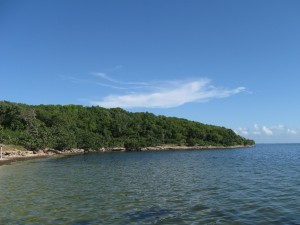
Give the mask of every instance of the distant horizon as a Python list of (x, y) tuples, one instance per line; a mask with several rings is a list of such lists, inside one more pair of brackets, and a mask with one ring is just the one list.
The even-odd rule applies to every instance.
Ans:
[(182, 0), (166, 1), (135, 1), (73, 1), (69, 0), (59, 1), (44, 0), (17, 1), (3, 0), (0, 9), (0, 27), (2, 31), (0, 38), (0, 66), (1, 88), (0, 98), (12, 102), (34, 105), (43, 104), (70, 104), (88, 106), (96, 105), (107, 108), (119, 107), (132, 112), (147, 111), (154, 114), (182, 118), (232, 129), (235, 133), (258, 142), (300, 143), (299, 99), (300, 67), (300, 1), (290, 0), (241, 1), (237, 0), (212, 2), (192, 0), (187, 2)]

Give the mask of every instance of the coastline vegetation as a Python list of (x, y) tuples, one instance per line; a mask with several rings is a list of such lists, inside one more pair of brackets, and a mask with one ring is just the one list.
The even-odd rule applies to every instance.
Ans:
[(253, 140), (246, 139), (236, 134), (230, 129), (222, 127), (204, 124), (179, 118), (162, 116), (157, 116), (148, 112), (132, 113), (119, 108), (108, 109), (96, 106), (88, 107), (77, 105), (29, 105), (4, 101), (0, 101), (0, 143), (4, 144), (19, 145), (29, 150), (46, 149), (50, 149), (65, 150), (74, 148), (83, 149), (96, 149), (112, 147), (122, 147), (128, 150), (138, 150), (144, 147), (165, 145), (186, 146), (219, 146), (226, 147), (239, 145), (242, 146), (250, 146), (255, 144)]

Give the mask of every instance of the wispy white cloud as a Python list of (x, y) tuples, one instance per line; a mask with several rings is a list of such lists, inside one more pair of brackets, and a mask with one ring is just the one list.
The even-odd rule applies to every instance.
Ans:
[(96, 80), (88, 78), (79, 78), (72, 76), (61, 76), (61, 79), (69, 81), (73, 83), (80, 84), (85, 84), (96, 85), (104, 87), (113, 88), (111, 89), (126, 90), (143, 89), (148, 86), (154, 85), (155, 83), (152, 84), (143, 82), (123, 82), (112, 78), (106, 74), (101, 72), (97, 72), (99, 73), (90, 73), (94, 76), (103, 80), (105, 81), (99, 83), (99, 79)]
[[(103, 98), (98, 101), (90, 101), (91, 104), (109, 108), (117, 107), (128, 108), (140, 107), (153, 108), (168, 108), (180, 106), (187, 103), (196, 102), (206, 102), (212, 99), (221, 98), (225, 98), (238, 93), (245, 91), (245, 87), (240, 87), (232, 89), (228, 89), (215, 87), (211, 85), (211, 81), (207, 79), (201, 79), (177, 81), (162, 81), (158, 83), (154, 84), (148, 83), (137, 83), (131, 82), (127, 83), (114, 80), (110, 79), (111, 82), (118, 84), (143, 85), (147, 85), (148, 89), (143, 92), (139, 92), (127, 94), (117, 95), (109, 95)], [(100, 73), (99, 77), (108, 80), (105, 74)]]
[(70, 81), (70, 82), (79, 84), (86, 83), (91, 83), (91, 81), (86, 79), (82, 79), (71, 76), (61, 76), (61, 79), (64, 80)]
[(127, 87), (123, 86), (125, 87), (116, 85), (104, 83), (98, 82), (93, 83), (99, 86), (106, 87), (114, 89), (123, 90), (128, 90), (132, 88)]
[(149, 86), (150, 84), (151, 83), (143, 82), (125, 82), (115, 79), (112, 78), (105, 73), (101, 72), (92, 72), (91, 74), (98, 77), (103, 79), (105, 80), (121, 86), (131, 86), (135, 85), (135, 86), (139, 85), (140, 86)]
[(91, 74), (95, 76), (99, 77), (105, 80), (115, 83), (120, 83), (120, 82), (114, 79), (113, 79), (110, 77), (105, 73), (99, 72), (95, 72), (97, 73), (92, 72)]
[[(187, 103), (198, 102), (206, 102), (213, 99), (224, 98), (246, 91), (246, 87), (228, 88), (216, 87), (212, 85), (210, 80), (202, 78), (201, 79), (171, 80), (159, 80), (147, 82), (126, 82), (113, 78), (102, 72), (93, 72), (89, 78), (64, 77), (65, 80), (69, 80), (73, 83), (82, 84), (96, 85), (111, 89), (111, 93), (112, 93), (97, 100), (89, 100), (90, 104), (110, 108), (118, 107), (127, 108), (135, 108), (139, 107), (146, 108), (169, 108), (181, 106)], [(118, 94), (113, 94), (113, 88)], [(122, 90), (124, 93), (119, 94)]]

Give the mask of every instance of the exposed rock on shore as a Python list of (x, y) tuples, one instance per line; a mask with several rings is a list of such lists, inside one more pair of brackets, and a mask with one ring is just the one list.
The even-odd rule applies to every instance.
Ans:
[(65, 151), (60, 151), (51, 149), (48, 149), (44, 150), (31, 151), (19, 150), (6, 150), (2, 151), (2, 158), (0, 158), (0, 165), (5, 164), (16, 161), (20, 161), (22, 160), (38, 158), (55, 156), (60, 155), (64, 155), (81, 154), (85, 152), (85, 150), (81, 149), (73, 149)]

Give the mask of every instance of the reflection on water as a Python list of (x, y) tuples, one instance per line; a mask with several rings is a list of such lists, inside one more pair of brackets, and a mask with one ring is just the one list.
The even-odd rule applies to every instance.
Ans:
[(53, 159), (34, 160), (0, 167), (0, 224), (78, 224), (82, 225), (95, 224), (299, 224), (300, 218), (300, 145), (293, 145), (259, 145), (251, 149), (179, 151), (143, 152), (92, 154)]

